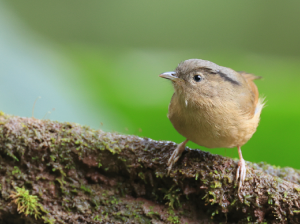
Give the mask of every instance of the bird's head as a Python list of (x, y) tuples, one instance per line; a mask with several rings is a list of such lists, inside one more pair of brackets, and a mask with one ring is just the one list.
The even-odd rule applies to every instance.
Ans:
[(180, 63), (175, 71), (162, 73), (160, 77), (168, 79), (172, 81), (175, 91), (175, 92), (184, 96), (188, 96), (188, 98), (195, 97), (207, 97), (211, 98), (217, 96), (223, 95), (227, 93), (232, 94), (236, 88), (240, 88), (244, 83), (245, 80), (243, 78), (240, 74), (229, 68), (223, 67), (209, 61), (198, 59), (190, 59)]

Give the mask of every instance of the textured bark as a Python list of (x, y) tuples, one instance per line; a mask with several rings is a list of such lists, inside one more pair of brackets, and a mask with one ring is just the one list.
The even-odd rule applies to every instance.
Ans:
[[(280, 169), (266, 164), (255, 164), (247, 163), (248, 169), (245, 183), (239, 192), (235, 184), (235, 179), (237, 164), (234, 160), (205, 152), (187, 148), (168, 176), (166, 162), (177, 145), (173, 142), (157, 141), (146, 138), (109, 133), (72, 123), (65, 123), (12, 116), (0, 113), (0, 223), (222, 223), (241, 223), (256, 222), (279, 223), (300, 223), (300, 216), (299, 171), (289, 168)], [(26, 216), (24, 211), (19, 213), (16, 199), (20, 188), (26, 189), (39, 199), (37, 209), (39, 213), (35, 219), (35, 211)]]

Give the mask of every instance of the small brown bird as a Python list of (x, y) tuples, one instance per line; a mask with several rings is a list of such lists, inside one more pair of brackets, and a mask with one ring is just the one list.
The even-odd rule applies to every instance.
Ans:
[(198, 59), (190, 59), (180, 63), (174, 72), (167, 72), (159, 75), (160, 77), (168, 79), (172, 81), (174, 88), (174, 92), (169, 107), (168, 117), (177, 131), (186, 138), (174, 151), (168, 162), (168, 172), (170, 172), (172, 166), (180, 157), (185, 148), (186, 144), (189, 140), (201, 146), (209, 148), (216, 148), (223, 147), (228, 148), (237, 147), (239, 155), (239, 160), (236, 181), (239, 179), (239, 188), (243, 185), (246, 174), (246, 170), (245, 161), (242, 156), (241, 148), (252, 136), (256, 130), (260, 119), (260, 115), (264, 104), (262, 99), (258, 97), (258, 90), (253, 80), (262, 78), (254, 75), (241, 72), (237, 72), (229, 68), (223, 67), (209, 61)]

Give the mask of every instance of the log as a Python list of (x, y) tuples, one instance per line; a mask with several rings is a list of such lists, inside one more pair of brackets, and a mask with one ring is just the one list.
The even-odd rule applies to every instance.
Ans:
[(181, 157), (173, 167), (169, 176), (167, 172), (167, 161), (177, 145), (169, 141), (156, 141), (151, 139), (96, 130), (73, 123), (67, 123), (8, 115), (0, 112), (0, 223), (175, 223), (241, 223), (256, 222), (279, 223), (300, 223), (300, 188), (298, 184), (300, 171), (289, 168), (281, 168), (262, 163), (247, 163), (247, 173), (244, 185), (239, 190), (236, 183), (237, 160), (186, 147)]

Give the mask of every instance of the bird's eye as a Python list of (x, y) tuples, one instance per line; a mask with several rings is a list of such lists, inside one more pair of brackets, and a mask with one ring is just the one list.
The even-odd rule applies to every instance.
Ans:
[(200, 82), (202, 79), (203, 78), (199, 75), (195, 75), (193, 78), (196, 82)]

